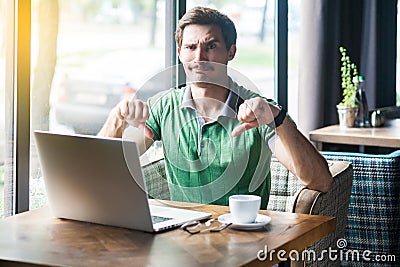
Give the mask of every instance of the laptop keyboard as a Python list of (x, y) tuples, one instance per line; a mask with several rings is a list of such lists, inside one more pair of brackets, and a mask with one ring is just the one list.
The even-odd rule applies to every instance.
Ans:
[(173, 219), (171, 218), (156, 216), (152, 215), (151, 218), (152, 218), (152, 222), (153, 224), (166, 221)]

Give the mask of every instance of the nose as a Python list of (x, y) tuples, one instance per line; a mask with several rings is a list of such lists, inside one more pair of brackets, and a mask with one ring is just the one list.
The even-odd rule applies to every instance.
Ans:
[(203, 61), (207, 61), (207, 53), (203, 47), (202, 46), (198, 46), (195, 52), (195, 61), (198, 62)]

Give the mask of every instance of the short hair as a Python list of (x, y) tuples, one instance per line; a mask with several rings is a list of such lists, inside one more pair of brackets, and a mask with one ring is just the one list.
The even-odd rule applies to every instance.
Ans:
[(226, 46), (228, 51), (232, 45), (236, 44), (237, 34), (235, 26), (232, 20), (227, 16), (214, 9), (209, 8), (205, 7), (194, 7), (185, 13), (181, 19), (179, 20), (177, 29), (175, 35), (175, 37), (178, 47), (182, 47), (183, 32), (185, 27), (189, 25), (195, 24), (206, 25), (215, 25), (220, 27)]

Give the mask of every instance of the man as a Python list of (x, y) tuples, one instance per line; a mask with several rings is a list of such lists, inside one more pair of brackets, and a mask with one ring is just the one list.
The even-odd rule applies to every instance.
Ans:
[(228, 205), (228, 196), (235, 194), (259, 194), (262, 198), (261, 208), (266, 208), (268, 202), (270, 187), (270, 175), (269, 168), (272, 151), (279, 160), (309, 188), (325, 192), (329, 190), (332, 180), (326, 161), (297, 129), (295, 125), (280, 106), (238, 85), (227, 75), (227, 65), (236, 55), (236, 30), (232, 21), (226, 16), (213, 9), (197, 7), (188, 11), (179, 22), (176, 37), (179, 58), (183, 64), (190, 82), (183, 88), (170, 90), (150, 99), (147, 103), (136, 99), (122, 101), (113, 110), (99, 134), (100, 136), (121, 137), (126, 122), (135, 129), (134, 138), (141, 146), (142, 153), (157, 139), (163, 142), (167, 176), (172, 200)]

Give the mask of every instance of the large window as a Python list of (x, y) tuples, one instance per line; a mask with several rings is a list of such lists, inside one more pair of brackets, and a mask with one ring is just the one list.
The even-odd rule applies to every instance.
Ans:
[[(0, 218), (6, 209), (6, 215), (28, 208), (23, 203), (29, 203), (29, 208), (33, 209), (48, 204), (32, 132), (36, 130), (48, 130), (64, 133), (96, 134), (105, 120), (112, 107), (125, 97), (130, 97), (134, 94), (145, 99), (154, 93), (148, 85), (145, 90), (140, 90), (145, 81), (164, 68), (165, 60), (165, 0), (148, 1), (144, 0), (113, 0), (85, 1), (77, 0), (65, 1), (43, 0), (17, 1), (0, 0), (0, 182)], [(20, 58), (25, 57), (30, 65), (30, 73), (14, 71), (12, 63), (19, 43), (22, 51), (18, 51)], [(31, 18), (20, 16), (21, 21), (15, 22), (12, 17), (14, 5), (19, 10), (29, 10)], [(18, 103), (17, 95), (22, 98), (30, 99), (30, 110), (16, 110)], [(13, 34), (18, 34), (18, 22), (20, 31), (25, 37), (32, 38), (24, 45), (19, 36), (14, 39)], [(28, 144), (31, 149), (22, 149), (13, 154), (17, 143)], [(30, 95), (16, 92), (18, 87), (30, 89)], [(28, 117), (28, 122), (24, 124), (24, 118), (20, 118), (13, 122), (15, 114)], [(23, 160), (19, 165), (13, 160), (18, 157)], [(17, 86), (19, 79), (25, 82), (22, 86)], [(22, 137), (16, 132), (26, 132)], [(4, 194), (4, 186), (9, 194)], [(28, 165), (28, 171), (22, 170)]]
[[(165, 37), (165, 1), (161, 0), (147, 1), (143, 0), (133, 1), (81, 1), (77, 0), (65, 1), (58, 1), (32, 0), (32, 62), (31, 85), (32, 99), (31, 103), (32, 131), (40, 129), (66, 133), (97, 134), (111, 109), (124, 97), (130, 97), (135, 93), (145, 99), (155, 92), (141, 90), (141, 86), (164, 67)], [(42, 206), (47, 202), (35, 147), (32, 139), (30, 166), (30, 209)]]
[(300, 33), (301, 7), (300, 9), (301, 1), (297, 0), (288, 0), (288, 110), (292, 118), (297, 122), (298, 120), (298, 97), (299, 65)]

